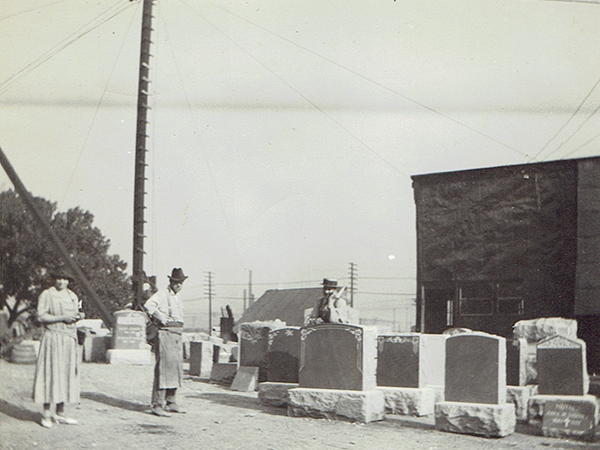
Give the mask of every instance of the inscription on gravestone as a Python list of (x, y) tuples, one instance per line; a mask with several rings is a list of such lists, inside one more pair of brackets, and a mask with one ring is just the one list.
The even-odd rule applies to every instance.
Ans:
[(419, 336), (399, 336), (383, 335), (377, 337), (377, 373), (376, 378), (378, 386), (417, 388), (419, 387), (419, 361), (420, 357), (419, 346)]
[(299, 375), (300, 353), (301, 348), (300, 331), (300, 327), (289, 327), (272, 330), (268, 336), (267, 371), (267, 378), (269, 382), (292, 383), (298, 383)]
[(450, 336), (446, 341), (445, 400), (451, 402), (478, 403), (500, 405), (506, 403), (506, 346), (504, 338), (482, 333), (467, 333)]
[(374, 389), (376, 385), (375, 375), (376, 365), (376, 330), (372, 327), (363, 327), (346, 324), (322, 324), (301, 328), (301, 361), (299, 373), (299, 388), (335, 389), (344, 390), (357, 390), (361, 391)]
[(579, 403), (575, 402), (571, 403), (561, 400), (549, 400), (545, 402), (542, 428), (552, 432), (558, 432), (558, 434), (565, 434), (569, 435), (578, 434), (584, 435), (593, 433), (594, 427), (594, 416), (595, 412), (593, 403)]
[(118, 311), (114, 313), (116, 321), (113, 333), (113, 348), (118, 349), (142, 349), (147, 347), (146, 336), (146, 316), (143, 312), (126, 310), (124, 311)]
[(546, 339), (540, 342), (537, 347), (538, 391), (540, 395), (587, 395), (587, 386), (585, 382), (587, 368), (585, 362), (585, 342), (579, 339), (573, 340), (558, 335)]

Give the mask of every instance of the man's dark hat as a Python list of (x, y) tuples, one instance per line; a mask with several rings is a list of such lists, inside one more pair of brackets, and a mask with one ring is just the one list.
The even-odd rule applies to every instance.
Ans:
[(338, 283), (337, 280), (335, 280), (324, 278), (322, 284), (324, 288), (337, 288)]
[(169, 279), (176, 282), (181, 282), (188, 278), (189, 277), (185, 276), (181, 268), (173, 268), (171, 276), (169, 276)]

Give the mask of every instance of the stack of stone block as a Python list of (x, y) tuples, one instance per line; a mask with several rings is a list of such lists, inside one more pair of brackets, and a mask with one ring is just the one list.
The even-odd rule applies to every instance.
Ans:
[(445, 341), (448, 335), (424, 334), (412, 333), (408, 334), (389, 334), (377, 336), (377, 389), (384, 393), (386, 408), (386, 413), (419, 416), (423, 416), (433, 414), (435, 401), (443, 401), (444, 378), (445, 368)]
[(289, 399), (288, 391), (299, 386), (299, 371), (301, 344), (299, 327), (285, 327), (269, 331), (268, 339), (267, 362), (267, 381), (258, 384), (258, 397), (261, 404), (273, 406), (287, 406)]
[(319, 324), (300, 328), (301, 354), (299, 372), (299, 388), (289, 389), (288, 415), (297, 417), (308, 416), (334, 419), (343, 418), (365, 423), (384, 419), (385, 415), (384, 394), (376, 388), (377, 331), (375, 327), (340, 324)]
[(540, 426), (544, 436), (555, 437), (571, 436), (584, 439), (593, 439), (594, 431), (599, 422), (598, 401), (596, 397), (588, 394), (589, 384), (589, 378), (587, 371), (585, 341), (578, 339), (571, 339), (559, 335), (555, 335), (541, 341), (537, 346), (538, 395), (532, 396), (528, 402), (528, 412), (529, 424)]
[(515, 409), (514, 404), (506, 402), (506, 343), (504, 338), (479, 332), (452, 335), (446, 339), (445, 389), (445, 401), (436, 403), (435, 408), (435, 426), (437, 430), (466, 434), (482, 435), (488, 437), (503, 437), (513, 433), (516, 425)]

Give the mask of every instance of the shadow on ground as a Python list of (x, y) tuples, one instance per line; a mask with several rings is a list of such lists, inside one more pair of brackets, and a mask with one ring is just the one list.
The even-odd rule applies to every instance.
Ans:
[(42, 416), (41, 413), (31, 411), (8, 402), (4, 400), (0, 399), (0, 413), (7, 415), (16, 419), (24, 421), (39, 422)]
[(256, 410), (273, 415), (287, 415), (287, 409), (261, 405), (256, 398), (230, 393), (200, 393), (198, 394), (186, 395), (186, 398), (191, 399), (198, 399), (205, 400), (222, 405), (240, 408)]
[(81, 398), (82, 398), (105, 404), (111, 406), (131, 411), (140, 412), (149, 412), (149, 406), (145, 404), (136, 403), (121, 399), (111, 397), (104, 394), (92, 392), (83, 392), (80, 394)]

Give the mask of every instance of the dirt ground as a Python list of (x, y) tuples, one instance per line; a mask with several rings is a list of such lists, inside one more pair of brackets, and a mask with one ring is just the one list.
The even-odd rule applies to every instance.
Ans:
[(285, 408), (265, 407), (259, 404), (256, 392), (242, 393), (187, 375), (180, 391), (178, 401), (188, 410), (186, 414), (163, 418), (150, 415), (149, 402), (152, 380), (152, 367), (87, 363), (82, 365), (81, 405), (67, 405), (67, 414), (81, 421), (79, 425), (54, 425), (50, 430), (39, 426), (41, 406), (33, 403), (31, 399), (34, 366), (13, 364), (0, 359), (0, 449), (6, 449), (181, 449), (262, 449), (266, 450), (327, 449), (485, 450), (490, 449), (600, 449), (600, 438), (591, 443), (568, 439), (548, 438), (538, 435), (535, 429), (519, 424), (515, 433), (504, 438), (493, 439), (435, 431), (433, 417), (415, 418), (388, 415), (385, 421), (367, 424), (321, 419), (288, 417)]

